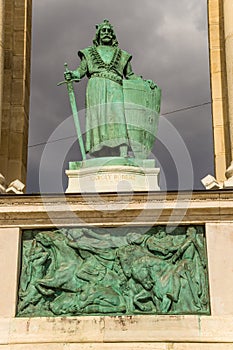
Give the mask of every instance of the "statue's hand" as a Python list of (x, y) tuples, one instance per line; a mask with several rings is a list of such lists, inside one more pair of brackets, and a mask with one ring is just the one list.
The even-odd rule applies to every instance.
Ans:
[(78, 74), (74, 71), (68, 71), (64, 72), (64, 77), (66, 81), (76, 80), (74, 81), (78, 82), (80, 81), (80, 78)]
[(146, 81), (149, 85), (151, 89), (153, 89), (157, 88), (157, 85), (151, 80), (146, 80)]
[(65, 80), (69, 80), (68, 81), (73, 79), (72, 75), (72, 71), (67, 71), (69, 72), (64, 72), (64, 76)]

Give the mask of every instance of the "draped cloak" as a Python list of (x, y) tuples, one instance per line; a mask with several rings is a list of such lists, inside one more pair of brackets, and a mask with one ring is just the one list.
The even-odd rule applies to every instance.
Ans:
[(89, 79), (86, 94), (86, 152), (92, 153), (100, 151), (104, 146), (113, 148), (124, 144), (129, 145), (124, 109), (124, 101), (122, 83), (123, 78), (129, 79), (134, 76), (130, 63), (132, 56), (126, 52), (116, 47), (98, 47), (92, 46), (77, 52), (82, 62), (75, 72), (82, 78), (85, 74)]

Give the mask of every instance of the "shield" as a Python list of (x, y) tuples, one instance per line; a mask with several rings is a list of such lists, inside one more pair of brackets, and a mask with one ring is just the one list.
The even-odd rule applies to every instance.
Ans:
[(156, 86), (153, 90), (147, 81), (137, 79), (139, 80), (123, 80), (124, 105), (128, 134), (130, 145), (134, 154), (135, 158), (146, 159), (152, 150), (155, 140), (157, 132), (161, 98), (161, 90)]

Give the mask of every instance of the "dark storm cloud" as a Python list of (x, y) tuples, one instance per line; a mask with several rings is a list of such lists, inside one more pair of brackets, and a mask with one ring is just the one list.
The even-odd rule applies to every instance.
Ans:
[[(60, 123), (71, 114), (67, 93), (65, 87), (56, 87), (57, 82), (63, 80), (63, 65), (66, 61), (71, 69), (75, 69), (79, 62), (77, 51), (91, 44), (95, 33), (95, 24), (101, 22), (104, 18), (108, 18), (114, 26), (121, 48), (133, 54), (132, 62), (135, 73), (142, 75), (146, 79), (151, 79), (157, 82), (162, 89), (162, 113), (174, 110), (186, 106), (199, 104), (210, 100), (209, 85), (206, 0), (199, 0), (197, 5), (197, 0), (165, 0), (161, 1), (147, 0), (129, 0), (125, 1), (105, 0), (94, 1), (90, 0), (42, 0), (33, 2), (33, 40), (30, 127), (30, 145), (46, 141)], [(190, 152), (195, 170), (195, 187), (200, 187), (200, 178), (205, 176), (207, 172), (212, 172), (212, 140), (210, 108), (199, 108), (188, 111), (167, 116), (184, 140)], [(42, 146), (29, 148), (28, 183), (28, 191), (38, 191), (38, 176)], [(85, 92), (85, 81), (76, 85), (78, 109), (84, 108)], [(77, 160), (79, 156), (77, 147), (70, 152), (70, 160)], [(75, 133), (71, 124), (64, 132), (64, 137), (71, 136)], [(53, 164), (48, 169), (48, 180), (52, 175)], [(164, 153), (165, 168), (169, 171), (169, 165)], [(59, 151), (54, 153), (54, 163), (59, 157)], [(51, 191), (57, 191), (51, 180)], [(167, 183), (172, 188), (172, 177)]]

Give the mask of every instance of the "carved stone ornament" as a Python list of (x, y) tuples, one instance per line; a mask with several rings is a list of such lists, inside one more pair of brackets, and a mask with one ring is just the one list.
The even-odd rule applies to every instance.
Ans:
[(91, 315), (178, 314), (210, 314), (206, 251), (204, 230), (202, 226), (191, 227), (181, 226), (176, 228), (172, 231), (161, 226), (148, 229), (144, 227), (136, 228), (68, 228), (44, 231), (34, 230), (25, 230), (23, 236), (22, 263), (18, 297), (18, 316), (32, 316)]

